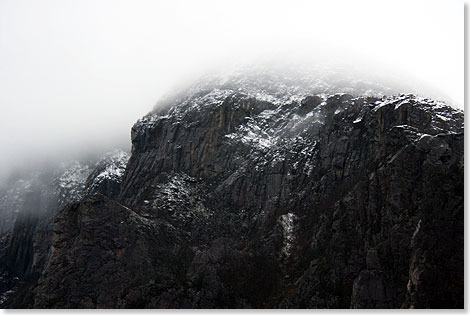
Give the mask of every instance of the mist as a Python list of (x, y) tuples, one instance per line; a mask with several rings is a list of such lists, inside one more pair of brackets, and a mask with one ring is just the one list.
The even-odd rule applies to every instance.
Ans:
[(135, 121), (151, 110), (159, 99), (171, 91), (210, 71), (258, 63), (336, 64), (370, 77), (379, 77), (391, 84), (399, 83), (418, 93), (445, 101), (463, 110), (464, 103), (463, 42), (464, 23), (462, 2), (441, 0), (409, 1), (208, 1), (82, 0), (45, 1), (1, 0), (0, 5), (0, 134), (0, 179), (15, 169), (40, 163), (105, 152), (117, 147), (128, 149), (130, 145), (130, 130)]

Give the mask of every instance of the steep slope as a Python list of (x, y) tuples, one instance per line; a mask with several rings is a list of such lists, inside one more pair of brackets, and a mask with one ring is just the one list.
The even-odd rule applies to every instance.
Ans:
[(9, 307), (121, 307), (226, 308), (258, 307), (277, 308), (336, 308), (463, 307), (463, 218), (464, 114), (442, 103), (412, 95), (382, 96), (384, 90), (364, 83), (345, 86), (327, 85), (312, 78), (294, 79), (284, 76), (238, 74), (227, 78), (199, 82), (184, 93), (169, 99), (135, 124), (132, 130), (132, 152), (117, 190), (90, 189), (89, 194), (99, 192), (115, 200), (99, 195), (85, 197), (81, 202), (68, 205), (56, 216), (46, 260), (38, 280), (9, 300)]

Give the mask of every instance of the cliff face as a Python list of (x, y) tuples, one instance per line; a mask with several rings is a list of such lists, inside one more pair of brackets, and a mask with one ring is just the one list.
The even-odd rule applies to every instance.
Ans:
[(132, 154), (117, 186), (99, 190), (88, 180), (88, 197), (67, 206), (55, 217), (48, 250), (38, 276), (7, 302), (9, 307), (131, 307), (238, 308), (242, 307), (335, 308), (463, 307), (463, 171), (464, 113), (438, 102), (409, 95), (378, 97), (332, 93), (328, 94), (291, 83), (266, 86), (266, 80), (250, 81), (232, 78), (223, 84), (196, 86), (138, 121), (132, 129)]

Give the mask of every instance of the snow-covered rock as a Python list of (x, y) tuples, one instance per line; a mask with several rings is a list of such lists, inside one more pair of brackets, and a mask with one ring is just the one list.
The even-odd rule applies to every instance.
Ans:
[(86, 180), (87, 194), (100, 193), (109, 196), (117, 196), (120, 190), (120, 186), (129, 157), (129, 153), (122, 150), (115, 150), (106, 154), (93, 166), (93, 170)]

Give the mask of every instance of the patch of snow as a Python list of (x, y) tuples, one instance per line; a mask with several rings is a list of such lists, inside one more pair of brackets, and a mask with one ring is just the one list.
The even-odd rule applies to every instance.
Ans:
[(450, 117), (448, 117), (441, 114), (435, 114), (435, 116), (442, 120), (446, 121), (450, 121), (453, 119)]
[[(275, 145), (279, 139), (277, 136), (273, 136), (268, 133), (268, 131), (261, 128), (260, 125), (264, 125), (251, 118), (250, 118), (247, 123), (242, 125), (237, 128), (235, 132), (227, 135), (224, 137), (231, 139), (239, 141), (246, 145), (253, 146), (261, 150), (265, 150)], [(268, 115), (265, 110), (262, 118), (266, 117)]]
[(285, 256), (290, 256), (295, 239), (295, 221), (297, 218), (295, 214), (291, 213), (286, 213), (288, 214), (281, 215), (279, 218), (279, 222), (281, 226), (283, 231), (284, 245), (281, 251)]
[(353, 122), (353, 124), (356, 124), (362, 121), (363, 120), (363, 116), (358, 116)]
[(278, 110), (264, 110), (257, 116), (260, 118), (266, 120), (270, 118), (274, 115), (278, 113), (280, 111)]
[(419, 134), (419, 138), (415, 141), (418, 142), (423, 139), (429, 137), (434, 138), (432, 137), (436, 137), (429, 134), (423, 133), (425, 134), (419, 133), (418, 136)]
[(200, 193), (197, 184), (197, 180), (185, 174), (177, 174), (170, 175), (167, 182), (158, 184), (155, 189), (155, 193), (153, 197), (152, 207), (156, 209), (165, 209), (174, 219), (185, 219), (198, 218), (206, 219), (213, 215), (212, 210), (208, 209), (200, 198)]
[(59, 198), (59, 207), (60, 207), (72, 201), (79, 200), (84, 196), (85, 192), (85, 185), (87, 177), (90, 175), (91, 171), (90, 167), (86, 164), (76, 161), (67, 163), (62, 163), (60, 168), (65, 169), (63, 173), (53, 180), (53, 186), (55, 185), (57, 189), (54, 194)]
[(98, 183), (106, 179), (108, 179), (116, 181), (120, 181), (124, 174), (127, 163), (130, 157), (128, 153), (121, 150), (115, 150), (105, 155), (100, 161), (96, 163), (95, 167), (99, 167), (106, 166), (94, 179), (94, 183)]
[(417, 224), (416, 228), (412, 236), (412, 242), (415, 239), (419, 232), (421, 228), (422, 222), (422, 220), (420, 219)]

